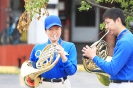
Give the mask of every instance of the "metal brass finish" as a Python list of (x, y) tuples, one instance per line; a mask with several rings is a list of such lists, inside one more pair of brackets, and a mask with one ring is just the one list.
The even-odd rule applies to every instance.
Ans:
[[(96, 74), (99, 80), (103, 85), (108, 86), (110, 82), (109, 79), (109, 75), (100, 69), (93, 61), (86, 57), (84, 57), (82, 58), (83, 62), (83, 65), (85, 69), (87, 72)], [(106, 35), (110, 32), (108, 30), (105, 35), (98, 41), (97, 41), (90, 46), (92, 48), (96, 47), (96, 55), (107, 61), (111, 61), (112, 57), (108, 56), (109, 48), (108, 44), (107, 43), (107, 42), (103, 41), (105, 40), (102, 40), (105, 36)]]
[[(47, 45), (44, 49), (43, 49), (38, 57), (39, 59), (36, 63), (36, 68), (33, 68), (31, 60), (30, 62), (29, 60), (24, 62), (21, 67), (21, 75), (23, 80), (26, 85), (32, 88), (36, 88), (42, 81), (42, 78), (40, 76), (41, 74), (51, 69), (55, 66), (58, 61), (60, 57), (60, 54), (58, 54), (56, 48), (55, 49), (56, 45), (52, 44)], [(54, 61), (54, 56), (56, 56), (56, 58)]]

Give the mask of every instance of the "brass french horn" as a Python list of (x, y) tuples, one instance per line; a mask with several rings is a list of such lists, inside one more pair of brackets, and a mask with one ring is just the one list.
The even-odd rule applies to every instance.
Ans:
[[(40, 52), (40, 55), (38, 57), (39, 59), (36, 64), (36, 68), (33, 68), (32, 63), (32, 62), (28, 60), (23, 63), (20, 70), (21, 75), (22, 79), (27, 86), (31, 88), (35, 88), (39, 86), (39, 85), (42, 81), (42, 77), (40, 77), (40, 73), (41, 74), (51, 69), (55, 66), (59, 59), (60, 58), (60, 54), (57, 53), (56, 44), (48, 44), (42, 51), (38, 51)], [(56, 54), (56, 58), (54, 61), (54, 57)]]
[[(96, 74), (99, 80), (103, 85), (108, 86), (110, 82), (109, 79), (109, 75), (100, 69), (93, 61), (86, 57), (83, 57), (82, 60), (83, 60), (83, 64), (84, 68), (88, 73), (92, 73)], [(107, 61), (111, 61), (112, 57), (110, 56), (108, 56), (109, 51), (109, 47), (107, 43), (108, 42), (106, 42), (103, 40), (102, 40), (109, 32), (108, 30), (103, 37), (99, 40), (94, 43), (90, 46), (92, 48), (96, 47), (96, 55), (97, 55)]]

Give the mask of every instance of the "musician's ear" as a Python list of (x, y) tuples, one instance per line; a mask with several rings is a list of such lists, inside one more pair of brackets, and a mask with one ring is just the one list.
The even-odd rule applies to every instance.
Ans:
[(118, 24), (122, 24), (122, 21), (120, 17), (119, 16), (116, 20), (116, 21)]

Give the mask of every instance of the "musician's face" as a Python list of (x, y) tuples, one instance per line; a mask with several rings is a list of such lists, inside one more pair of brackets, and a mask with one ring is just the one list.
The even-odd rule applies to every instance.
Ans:
[(104, 20), (106, 30), (109, 30), (109, 33), (113, 35), (117, 35), (117, 31), (118, 27), (117, 20), (115, 22), (113, 19), (107, 18)]
[(57, 26), (52, 26), (50, 29), (46, 30), (46, 32), (48, 36), (48, 37), (52, 43), (54, 43), (58, 42), (59, 37), (60, 39), (61, 33), (61, 29), (62, 31), (61, 27)]

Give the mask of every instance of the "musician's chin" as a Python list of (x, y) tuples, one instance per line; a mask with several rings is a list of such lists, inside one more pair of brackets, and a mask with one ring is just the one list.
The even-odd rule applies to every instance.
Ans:
[(57, 39), (53, 39), (50, 41), (54, 42), (58, 42), (58, 40)]

